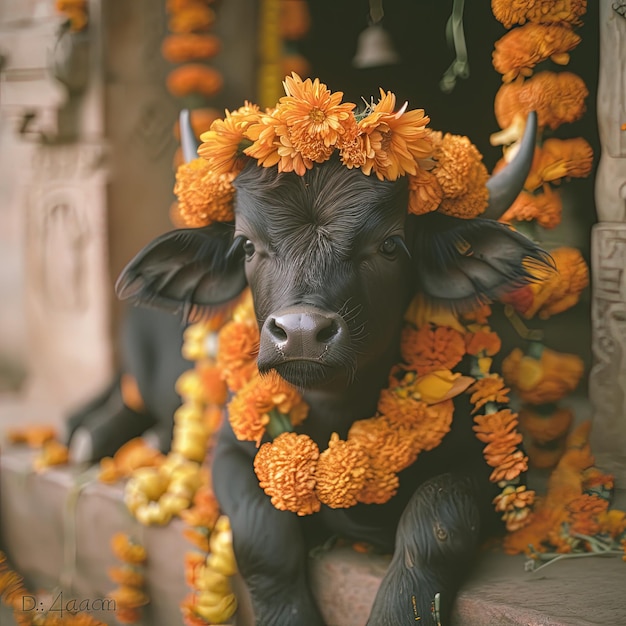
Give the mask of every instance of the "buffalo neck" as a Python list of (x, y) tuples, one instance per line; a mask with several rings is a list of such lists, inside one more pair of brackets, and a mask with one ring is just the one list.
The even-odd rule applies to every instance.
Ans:
[(384, 354), (360, 367), (353, 381), (347, 385), (331, 385), (322, 388), (305, 390), (302, 395), (309, 407), (309, 415), (301, 430), (305, 432), (321, 445), (325, 445), (333, 432), (337, 432), (344, 440), (352, 423), (358, 420), (375, 417), (380, 391), (388, 385), (390, 369), (400, 360), (399, 333), (396, 341), (392, 341)]

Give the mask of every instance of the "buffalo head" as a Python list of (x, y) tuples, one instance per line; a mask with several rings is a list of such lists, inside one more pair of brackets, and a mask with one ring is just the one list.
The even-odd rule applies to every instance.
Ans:
[[(408, 189), (405, 177), (393, 182), (377, 180), (332, 158), (301, 175), (258, 166), (251, 160), (236, 178), (235, 222), (213, 224), (205, 228), (177, 230), (159, 237), (136, 256), (124, 270), (117, 284), (119, 296), (177, 311), (203, 309), (209, 312), (232, 302), (248, 285), (251, 290), (261, 338), (258, 365), (261, 372), (276, 370), (284, 379), (301, 388), (346, 386), (369, 370), (396, 361), (404, 310), (417, 291), (436, 302), (457, 309), (490, 299), (528, 279), (523, 261), (528, 258), (541, 262), (544, 255), (532, 242), (502, 224), (486, 219), (465, 220), (434, 213), (422, 216), (407, 215)], [(513, 163), (491, 183), (491, 194), (505, 209), (519, 192), (530, 166), (534, 145), (534, 125), (530, 123), (525, 142)]]

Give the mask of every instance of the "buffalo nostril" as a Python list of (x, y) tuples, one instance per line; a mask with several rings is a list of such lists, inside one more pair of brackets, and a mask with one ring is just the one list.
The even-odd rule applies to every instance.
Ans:
[(273, 338), (279, 342), (283, 342), (288, 339), (288, 335), (285, 329), (277, 322), (275, 318), (272, 318), (268, 320), (267, 328)]
[(340, 329), (338, 324), (335, 320), (329, 319), (327, 321), (327, 325), (319, 330), (316, 336), (316, 340), (320, 343), (326, 344), (333, 340), (339, 333)]

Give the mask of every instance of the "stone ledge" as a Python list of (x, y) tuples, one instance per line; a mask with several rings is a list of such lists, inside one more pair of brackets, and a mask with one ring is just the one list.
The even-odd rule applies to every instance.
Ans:
[[(69, 548), (74, 548), (76, 556), (72, 568), (74, 598), (103, 598), (113, 586), (106, 574), (108, 568), (116, 563), (109, 547), (109, 539), (115, 531), (123, 530), (139, 533), (150, 555), (146, 573), (151, 604), (146, 608), (146, 623), (152, 626), (175, 626), (181, 623), (178, 605), (188, 591), (184, 582), (182, 554), (191, 548), (182, 536), (183, 523), (176, 519), (167, 527), (142, 527), (133, 520), (122, 504), (122, 487), (104, 485), (92, 480), (96, 473), (86, 474), (75, 468), (61, 468), (38, 474), (31, 470), (32, 452), (15, 448), (0, 455), (0, 507), (1, 541), (16, 566), (32, 585), (52, 588), (67, 571)], [(591, 557), (565, 560), (554, 564), (535, 574), (524, 572), (524, 556), (511, 557), (495, 551), (483, 555), (472, 577), (459, 595), (454, 616), (454, 626), (626, 626), (626, 564), (618, 557)], [(347, 546), (318, 553), (311, 559), (311, 575), (314, 588), (328, 626), (363, 626), (389, 559), (382, 555), (357, 553)], [(243, 590), (236, 626), (252, 625), (246, 594)], [(73, 525), (76, 529), (75, 542), (63, 544)], [(0, 613), (1, 626), (11, 625), (5, 614)], [(100, 619), (113, 623), (111, 616), (99, 615)], [(75, 486), (82, 480), (86, 481), (80, 491)], [(76, 495), (74, 506), (69, 498)]]

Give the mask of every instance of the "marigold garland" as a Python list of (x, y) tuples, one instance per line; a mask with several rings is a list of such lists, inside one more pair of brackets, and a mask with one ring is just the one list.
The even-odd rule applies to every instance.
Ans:
[[(404, 362), (391, 369), (388, 387), (381, 391), (376, 416), (353, 423), (344, 441), (334, 432), (324, 452), (309, 436), (292, 431), (306, 418), (307, 408), (294, 388), (274, 374), (261, 377), (253, 367), (258, 351), (258, 333), (251, 330), (257, 324), (248, 300), (234, 315), (235, 319), (221, 331), (217, 362), (228, 366), (222, 376), (238, 385), (228, 406), (229, 421), (238, 439), (254, 441), (259, 448), (254, 461), (254, 468), (260, 483), (276, 508), (306, 515), (319, 511), (322, 504), (335, 508), (347, 508), (359, 503), (384, 503), (394, 496), (399, 486), (398, 473), (416, 461), (420, 452), (437, 447), (450, 429), (454, 412), (453, 397), (469, 388), (475, 412), (486, 406), (497, 407), (509, 400), (500, 376), (489, 373), (485, 365), (499, 347), (499, 341), (486, 324), (464, 328), (455, 317), (454, 328), (435, 325), (437, 315), (423, 311), (419, 303), (411, 305), (409, 318), (419, 324), (408, 321), (403, 335), (402, 352)], [(522, 437), (517, 431), (517, 416), (508, 410), (494, 410), (475, 418), (477, 435), (485, 444), (485, 459), (493, 469), (492, 480), (510, 487), (526, 468), (526, 458), (518, 448)], [(509, 524), (520, 528), (528, 516), (531, 492), (497, 502)], [(477, 370), (478, 380), (449, 371), (465, 356), (467, 344), (472, 347), (473, 357), (486, 371)], [(268, 432), (273, 441), (261, 442)], [(476, 318), (485, 321), (485, 315), (477, 313)], [(235, 328), (246, 332), (235, 333)]]
[(283, 82), (285, 93), (274, 107), (263, 111), (256, 105), (248, 102), (234, 111), (225, 111), (224, 119), (216, 119), (200, 137), (202, 142), (198, 150), (199, 159), (180, 166), (175, 191), (178, 197), (175, 219), (180, 225), (195, 227), (232, 219), (232, 180), (252, 158), (262, 167), (277, 167), (279, 172), (293, 172), (302, 176), (317, 163), (324, 163), (336, 152), (347, 169), (356, 168), (381, 180), (395, 180), (401, 176), (408, 176), (409, 192), (408, 211), (419, 215), (434, 210), (464, 218), (474, 218), (486, 209), (488, 197), (487, 182), (488, 174), (480, 153), (467, 137), (437, 133), (426, 128), (429, 120), (422, 109), (407, 110), (407, 102), (398, 109), (395, 94), (381, 90), (378, 101), (373, 101), (362, 111), (356, 111), (356, 104), (342, 101), (343, 92), (333, 92), (317, 79), (303, 79), (293, 71)]

